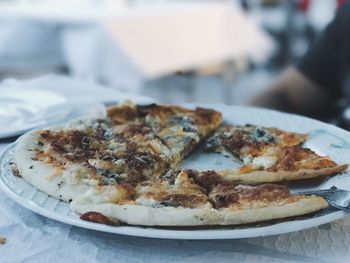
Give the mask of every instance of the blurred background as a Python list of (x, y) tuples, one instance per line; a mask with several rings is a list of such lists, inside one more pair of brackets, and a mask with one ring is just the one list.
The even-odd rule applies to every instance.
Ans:
[[(69, 77), (82, 83), (93, 83), (105, 88), (148, 97), (164, 103), (222, 103), (238, 105), (245, 105), (257, 94), (268, 88), (283, 69), (298, 62), (318, 35), (333, 18), (337, 9), (345, 1), (329, 0), (243, 0), (218, 1), (120, 0), (0, 0), (0, 79), (4, 85), (12, 80), (27, 80), (52, 74)], [(0, 89), (4, 97), (6, 89)]]

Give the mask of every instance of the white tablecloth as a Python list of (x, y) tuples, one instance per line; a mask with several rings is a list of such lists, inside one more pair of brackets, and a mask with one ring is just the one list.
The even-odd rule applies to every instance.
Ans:
[[(235, 240), (191, 241), (163, 240), (132, 237), (103, 233), (71, 226), (43, 217), (23, 208), (10, 199), (0, 189), (0, 236), (8, 239), (4, 245), (0, 245), (0, 262), (44, 262), (109, 262), (350, 262), (350, 217), (315, 228), (283, 235)], [(69, 92), (71, 101), (76, 95), (81, 97), (92, 96), (103, 101), (106, 97), (134, 99), (140, 101), (147, 101), (147, 98), (137, 97), (127, 94), (123, 94), (90, 84), (78, 82), (65, 78), (50, 76), (41, 79), (24, 82), (15, 82), (16, 86), (30, 87), (34, 86), (54, 89)], [(0, 140), (0, 151), (11, 141), (5, 140)], [(86, 87), (86, 92), (79, 95), (78, 90), (82, 87)], [(90, 94), (88, 90), (96, 90)]]

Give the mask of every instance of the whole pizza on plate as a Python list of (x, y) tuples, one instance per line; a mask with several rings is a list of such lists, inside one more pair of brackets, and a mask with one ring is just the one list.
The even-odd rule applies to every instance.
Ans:
[[(327, 207), (326, 200), (316, 196), (292, 195), (286, 186), (275, 183), (337, 174), (347, 169), (347, 164), (339, 165), (326, 156), (321, 156), (301, 145), (307, 140), (307, 135), (283, 131), (275, 128), (250, 125), (238, 126), (223, 123), (221, 114), (214, 110), (202, 108), (188, 109), (178, 106), (152, 105), (135, 105), (129, 101), (107, 109), (106, 116), (94, 117), (82, 117), (66, 124), (28, 133), (21, 138), (16, 147), (15, 162), (20, 175), (28, 182), (40, 190), (65, 202), (69, 202), (72, 210), (81, 215), (81, 219), (108, 224), (124, 223), (132, 225), (165, 226), (237, 225), (308, 214)], [(228, 155), (241, 162), (241, 167), (216, 171), (199, 171), (181, 168), (181, 161), (194, 150), (199, 148), (208, 151), (218, 151)]]

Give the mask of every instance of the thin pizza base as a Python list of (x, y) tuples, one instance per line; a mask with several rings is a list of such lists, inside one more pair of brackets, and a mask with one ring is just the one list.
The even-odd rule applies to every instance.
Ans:
[(79, 214), (83, 214), (91, 211), (101, 213), (110, 219), (115, 220), (131, 225), (156, 226), (192, 226), (215, 225), (234, 225), (251, 223), (302, 215), (311, 213), (327, 207), (328, 206), (325, 200), (319, 197), (314, 196), (310, 196), (291, 203), (249, 209), (229, 211), (230, 210), (202, 209), (196, 209), (176, 207), (164, 207), (156, 208), (138, 205), (119, 205), (110, 203), (90, 204), (92, 203), (85, 204), (77, 199), (70, 204), (71, 209)]

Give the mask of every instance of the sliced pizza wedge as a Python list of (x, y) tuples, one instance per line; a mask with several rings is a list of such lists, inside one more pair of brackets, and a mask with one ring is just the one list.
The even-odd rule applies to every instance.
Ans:
[(252, 223), (308, 214), (322, 209), (328, 206), (325, 200), (316, 196), (292, 195), (286, 187), (277, 185), (262, 185), (254, 187), (241, 185), (213, 184), (207, 189), (195, 183), (186, 171), (182, 171), (172, 180), (153, 182), (144, 182), (136, 187), (134, 201), (115, 202), (107, 198), (98, 198), (95, 193), (89, 192), (75, 199), (70, 205), (71, 209), (82, 215), (83, 219), (91, 217), (91, 214), (96, 213), (96, 222), (100, 222), (99, 219), (102, 215), (107, 218), (109, 222), (119, 222), (134, 225), (159, 226), (191, 226), (214, 225), (232, 225)]
[[(221, 124), (222, 118), (220, 113), (211, 109), (197, 108), (193, 110), (177, 106), (170, 106), (154, 104), (146, 105), (122, 104), (122, 105), (108, 108), (107, 114), (112, 123), (118, 127), (118, 124), (126, 122), (129, 127), (130, 123), (141, 123), (141, 127), (147, 127), (151, 131), (153, 138), (160, 140), (161, 144), (170, 149), (167, 155), (171, 160), (172, 167), (176, 167), (183, 158), (189, 153), (204, 139), (210, 136)], [(136, 131), (134, 135), (139, 135), (140, 131)], [(126, 134), (122, 130), (119, 134)], [(148, 140), (151, 135), (146, 136)], [(133, 136), (128, 137), (134, 140)]]
[(306, 134), (287, 132), (274, 128), (257, 127), (252, 125), (240, 126), (227, 125), (219, 129), (208, 141), (206, 145), (207, 150), (216, 151), (230, 155), (242, 162), (243, 166), (239, 168), (225, 170), (217, 172), (224, 180), (232, 182), (252, 184), (258, 184), (297, 180), (333, 175), (342, 172), (348, 168), (347, 164), (339, 165), (326, 156), (320, 156), (308, 148), (302, 148), (301, 145), (307, 138)]
[(202, 172), (196, 175), (201, 181), (206, 180), (222, 180), (228, 182), (235, 183), (256, 184), (273, 183), (285, 181), (292, 181), (334, 175), (344, 171), (348, 168), (348, 164), (343, 164), (339, 165), (333, 161), (327, 156), (320, 156), (308, 148), (303, 148), (295, 146), (281, 148), (275, 147), (269, 147), (269, 154), (265, 156), (261, 156), (251, 159), (251, 162), (244, 165), (238, 168), (227, 169), (220, 171), (213, 172), (213, 171)]

